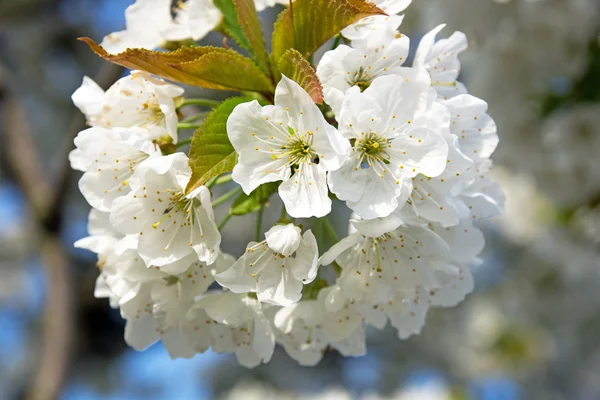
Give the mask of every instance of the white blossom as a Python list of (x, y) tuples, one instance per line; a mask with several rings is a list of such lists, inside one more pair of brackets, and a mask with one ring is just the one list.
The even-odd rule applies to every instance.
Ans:
[(499, 215), (504, 212), (504, 208), (505, 196), (501, 187), (497, 183), (493, 181), (490, 175), (493, 165), (492, 160), (485, 160), (473, 166), (474, 167), (466, 172), (472, 176), (472, 183), (461, 191), (459, 197), (469, 210), (469, 218), (475, 220), (484, 219)]
[[(448, 257), (448, 245), (437, 235), (427, 228), (417, 227), (403, 227), (384, 233), (371, 231), (374, 237), (366, 236), (359, 231), (342, 240), (321, 256), (320, 265), (326, 265), (335, 261), (343, 269), (337, 281), (342, 297), (370, 305), (375, 305), (386, 301), (398, 290), (413, 290), (418, 287), (431, 288), (435, 287), (434, 264), (444, 262)], [(356, 225), (357, 229), (368, 228), (368, 221), (363, 225)]]
[(345, 307), (334, 312), (328, 312), (325, 308), (325, 302), (331, 289), (323, 289), (319, 294), (318, 300), (306, 300), (281, 309), (274, 315), (274, 331), (277, 342), (283, 346), (287, 354), (304, 366), (314, 366), (320, 361), (324, 353), (329, 346), (336, 349), (345, 356), (357, 356), (364, 355), (366, 351), (364, 330), (362, 328), (362, 317), (354, 308), (352, 313)]
[(168, 134), (177, 143), (177, 128), (178, 118), (176, 110), (177, 104), (182, 98), (184, 91), (181, 87), (171, 84), (143, 72), (133, 71), (130, 75), (120, 79), (105, 92), (91, 78), (85, 77), (81, 86), (72, 95), (73, 102), (85, 115), (89, 125), (96, 127), (112, 128), (116, 127), (127, 128), (137, 127), (147, 130), (147, 137), (151, 139)]
[(331, 107), (338, 119), (345, 93), (350, 87), (358, 86), (364, 91), (376, 77), (391, 74), (401, 74), (402, 70), (401, 66), (407, 58), (409, 50), (409, 38), (390, 27), (383, 27), (371, 32), (362, 39), (353, 40), (351, 46), (341, 45), (335, 49), (325, 53), (319, 63), (317, 69), (317, 73), (323, 86), (324, 99)]
[(188, 344), (184, 336), (194, 328), (187, 315), (194, 302), (195, 298), (205, 293), (209, 286), (214, 280), (214, 273), (229, 267), (234, 260), (231, 256), (221, 253), (215, 264), (209, 267), (204, 263), (192, 259), (183, 271), (177, 274), (171, 274), (156, 266), (147, 267), (137, 251), (138, 239), (134, 234), (117, 241), (101, 265), (101, 273), (97, 280), (95, 296), (99, 298), (108, 297), (111, 301), (111, 306), (115, 308), (120, 307), (122, 316), (127, 320), (125, 331), (125, 341), (136, 350), (142, 350), (161, 338), (171, 357), (192, 357), (199, 349)]
[(201, 297), (196, 303), (193, 311), (200, 310), (208, 316), (206, 323), (209, 327), (211, 335), (213, 351), (219, 353), (223, 352), (234, 353), (239, 363), (244, 366), (252, 368), (271, 359), (275, 344), (275, 339), (269, 320), (265, 314), (270, 308), (245, 294), (237, 294), (230, 292), (214, 292)]
[[(80, 239), (74, 243), (74, 247), (85, 249), (97, 254), (98, 260), (96, 265), (99, 269), (103, 269), (107, 262), (107, 259), (113, 254), (116, 245), (124, 236), (114, 230), (109, 220), (109, 214), (92, 208), (89, 214), (87, 229), (90, 236)], [(99, 277), (96, 282), (95, 291), (95, 297), (110, 298), (110, 303), (113, 308), (118, 306), (119, 297), (114, 295), (110, 289), (106, 285), (103, 277)]]
[(403, 11), (411, 4), (412, 0), (372, 0), (369, 2), (373, 3), (388, 15), (377, 15), (364, 18), (342, 30), (341, 34), (348, 39), (353, 40), (365, 38), (372, 31), (389, 27), (396, 30), (401, 24), (404, 16), (398, 16), (397, 14)]
[(437, 92), (439, 97), (447, 99), (460, 94), (467, 93), (465, 86), (457, 80), (460, 70), (460, 63), (457, 56), (463, 51), (467, 49), (467, 40), (465, 35), (461, 32), (456, 32), (448, 38), (435, 42), (435, 36), (446, 26), (443, 24), (438, 26), (422, 37), (416, 52), (413, 67), (418, 68), (426, 68), (431, 76), (431, 81)]
[(357, 86), (347, 90), (340, 117), (340, 131), (345, 137), (355, 141), (349, 156), (340, 169), (329, 174), (330, 189), (362, 218), (369, 219), (388, 216), (400, 205), (406, 202), (412, 190), (411, 178), (420, 173), (433, 178), (443, 172), (447, 164), (448, 146), (443, 136), (444, 124), (435, 114), (432, 99), (436, 95), (430, 87), (429, 75), (423, 70), (411, 70), (411, 76), (388, 75), (376, 78), (362, 94)]
[(373, 326), (378, 329), (383, 329), (387, 324), (387, 320), (397, 331), (398, 339), (406, 339), (413, 335), (419, 334), (425, 323), (425, 319), (428, 311), (432, 304), (431, 297), (429, 293), (420, 286), (413, 289), (397, 291), (389, 298), (385, 301), (374, 305), (361, 305), (360, 309), (365, 319), (366, 323)]
[(317, 275), (318, 261), (318, 249), (316, 240), (310, 229), (302, 234), (300, 228), (293, 224), (273, 226), (265, 235), (266, 240), (257, 243), (251, 242), (242, 256), (234, 263), (230, 269), (217, 275), (217, 281), (223, 286), (236, 293), (256, 292), (260, 301), (283, 306), (292, 304), (300, 300), (303, 285), (312, 282)]
[(79, 133), (75, 140), (76, 149), (72, 151), (69, 157), (73, 168), (85, 171), (79, 182), (79, 189), (90, 205), (100, 211), (109, 212), (112, 204), (113, 200), (128, 193), (129, 191), (128, 181), (136, 168), (144, 161), (155, 156), (160, 156), (160, 149), (146, 138), (146, 132), (138, 128), (117, 128), (109, 129), (97, 127), (87, 129)]
[(169, 267), (169, 271), (174, 272), (189, 265), (189, 260), (195, 258), (211, 265), (218, 257), (221, 237), (214, 221), (214, 216), (210, 200), (210, 192), (206, 187), (202, 186), (186, 194), (185, 189), (191, 175), (187, 157), (182, 153), (177, 153), (167, 156), (155, 157), (136, 169), (129, 181), (131, 192), (115, 200), (112, 205), (110, 220), (115, 229), (125, 234), (140, 236), (137, 250), (148, 266)]
[(261, 107), (257, 101), (240, 104), (234, 109), (227, 122), (227, 132), (232, 144), (239, 155), (239, 160), (233, 171), (233, 179), (242, 186), (245, 193), (249, 194), (257, 187), (265, 182), (284, 181), (279, 187), (279, 193), (289, 214), (297, 218), (327, 215), (331, 210), (331, 201), (328, 196), (326, 173), (337, 169), (341, 166), (350, 145), (334, 127), (327, 123), (321, 112), (308, 95), (298, 84), (283, 76), (275, 91), (275, 105)]
[(494, 121), (487, 113), (488, 106), (486, 102), (476, 97), (466, 94), (462, 94), (443, 102), (448, 109), (451, 115), (451, 131), (458, 139), (460, 152), (475, 162), (483, 161), (489, 158), (496, 149), (499, 141), (496, 125)]
[(433, 306), (453, 307), (462, 301), (466, 295), (472, 292), (474, 287), (474, 282), (469, 266), (481, 264), (478, 257), (483, 250), (485, 243), (485, 239), (481, 230), (471, 224), (473, 223), (468, 219), (453, 227), (430, 226), (430, 228), (442, 238), (449, 248), (449, 256), (447, 261), (434, 266), (436, 283), (435, 287), (429, 292)]
[(176, 41), (188, 39), (198, 40), (204, 37), (222, 21), (222, 15), (218, 8), (214, 5), (212, 0), (189, 0), (185, 2), (178, 2), (178, 7), (174, 10), (175, 18), (171, 12), (171, 0), (137, 0), (134, 4), (128, 7), (125, 12), (126, 30), (112, 33), (103, 38), (101, 45), (108, 53), (116, 54), (124, 51), (128, 48), (143, 48), (151, 50), (162, 46), (168, 41)]

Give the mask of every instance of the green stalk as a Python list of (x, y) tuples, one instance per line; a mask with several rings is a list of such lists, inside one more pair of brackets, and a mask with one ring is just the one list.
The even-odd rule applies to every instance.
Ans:
[(198, 120), (202, 119), (208, 116), (210, 114), (207, 112), (203, 112), (193, 115), (189, 116), (180, 121), (183, 123), (189, 123), (194, 122)]
[(200, 125), (196, 124), (180, 122), (177, 126), (178, 129), (197, 129), (201, 126)]
[(187, 138), (189, 139), (184, 139), (180, 141), (176, 144), (176, 148), (179, 148), (189, 144), (191, 144), (192, 138)]
[(313, 227), (313, 233), (316, 239), (319, 246), (320, 251), (324, 250), (323, 235), (323, 218), (319, 218), (318, 220), (317, 218)]
[(192, 98), (190, 99), (186, 99), (181, 103), (180, 107), (191, 105), (203, 106), (208, 107), (215, 107), (220, 105), (221, 103), (220, 101), (207, 99)]
[(220, 185), (232, 181), (232, 176), (230, 173), (229, 175), (221, 176), (217, 176), (210, 179), (205, 185), (208, 189), (211, 189), (212, 187)]
[(217, 226), (219, 231), (220, 230), (221, 230), (229, 220), (232, 216), (233, 215), (229, 213), (227, 214), (226, 214), (224, 218), (219, 222)]
[(324, 218), (322, 219), (325, 230), (328, 235), (333, 242), (333, 244), (340, 242), (338, 236), (330, 222), (327, 218)]
[(237, 187), (231, 191), (226, 193), (215, 200), (212, 204), (213, 208), (221, 204), (234, 197), (242, 191), (242, 187)]
[(339, 45), (342, 37), (341, 34), (339, 34), (335, 36), (334, 42), (331, 49), (332, 50), (336, 49)]
[(255, 233), (255, 241), (260, 243), (260, 239), (262, 235), (262, 226), (264, 210), (264, 207), (261, 207), (257, 215), (257, 221)]

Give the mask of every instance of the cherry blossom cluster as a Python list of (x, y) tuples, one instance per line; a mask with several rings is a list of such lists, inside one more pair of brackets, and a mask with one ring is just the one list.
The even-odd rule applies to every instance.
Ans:
[[(384, 328), (389, 320), (401, 340), (420, 332), (429, 308), (455, 306), (474, 288), (469, 266), (478, 263), (485, 239), (473, 222), (502, 213), (504, 199), (500, 188), (490, 179), (491, 157), (498, 143), (495, 123), (487, 113), (487, 103), (471, 95), (457, 79), (460, 71), (459, 54), (467, 48), (466, 36), (457, 31), (447, 39), (435, 40), (443, 25), (426, 34), (419, 43), (411, 67), (406, 62), (409, 57), (409, 38), (398, 31), (408, 0), (375, 1), (389, 16), (368, 17), (342, 30), (344, 43), (325, 53), (316, 69), (327, 106), (318, 106), (300, 85), (284, 75), (278, 83), (271, 105), (255, 100), (237, 105), (228, 118), (225, 130), (239, 160), (229, 176), (248, 196), (264, 184), (278, 183), (277, 192), (285, 207), (281, 220), (244, 249), (230, 249), (243, 255), (236, 259), (221, 248), (221, 233), (213, 214), (212, 186), (207, 184), (186, 192), (192, 173), (187, 155), (176, 150), (184, 89), (138, 70), (131, 73), (104, 92), (88, 77), (73, 95), (74, 102), (86, 116), (90, 128), (79, 133), (70, 157), (73, 168), (83, 172), (78, 188), (92, 207), (89, 220), (89, 236), (75, 243), (98, 254), (99, 275), (95, 296), (108, 298), (126, 321), (125, 341), (139, 351), (160, 339), (172, 357), (188, 357), (207, 351), (234, 353), (242, 366), (253, 367), (269, 361), (277, 344), (302, 365), (315, 365), (330, 347), (349, 357), (366, 353), (366, 327)], [(154, 48), (166, 40), (200, 39), (222, 18), (210, 0), (184, 2), (173, 19), (168, 2), (139, 0), (127, 10), (127, 30), (107, 36), (105, 45)], [(353, 213), (347, 236), (339, 241), (327, 219), (334, 203), (347, 206)], [(323, 239), (306, 226), (325, 223), (336, 244), (324, 250)], [(256, 2), (259, 10), (274, 2)], [(155, 30), (148, 29), (148, 20), (155, 21)]]

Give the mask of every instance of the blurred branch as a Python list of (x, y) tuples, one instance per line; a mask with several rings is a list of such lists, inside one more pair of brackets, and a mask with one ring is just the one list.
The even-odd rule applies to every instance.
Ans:
[[(69, 259), (62, 246), (59, 236), (62, 220), (63, 201), (72, 175), (67, 153), (73, 148), (73, 139), (79, 131), (85, 129), (85, 120), (76, 109), (64, 142), (63, 152), (56, 155), (62, 163), (54, 180), (55, 184), (51, 186), (42, 166), (33, 135), (27, 122), (26, 110), (19, 101), (16, 92), (10, 88), (11, 73), (0, 66), (0, 74), (6, 84), (6, 95), (3, 108), (6, 124), (3, 146), (6, 154), (7, 163), (13, 174), (16, 182), (24, 193), (33, 212), (33, 216), (41, 235), (41, 253), (46, 271), (48, 286), (43, 319), (42, 346), (35, 373), (28, 387), (28, 399), (43, 400), (57, 399), (67, 376), (74, 335), (74, 317), (69, 266)], [(118, 79), (121, 69), (106, 63), (96, 78), (97, 82), (102, 86), (108, 86)]]

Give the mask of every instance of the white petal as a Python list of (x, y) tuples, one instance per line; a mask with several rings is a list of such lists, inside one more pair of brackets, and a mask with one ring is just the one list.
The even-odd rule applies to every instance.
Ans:
[(351, 224), (363, 235), (374, 238), (381, 236), (398, 228), (404, 222), (401, 216), (398, 212), (402, 205), (387, 217), (366, 220), (362, 219), (354, 219), (350, 220)]
[(348, 236), (344, 238), (334, 245), (326, 252), (320, 257), (319, 261), (319, 265), (328, 265), (332, 263), (344, 252), (362, 240), (361, 235), (357, 233)]
[(257, 296), (260, 301), (275, 305), (288, 306), (300, 300), (303, 285), (301, 281), (296, 280), (288, 267), (282, 267), (284, 263), (270, 263), (265, 269), (257, 280)]
[(287, 211), (289, 215), (295, 218), (323, 217), (331, 212), (331, 206), (332, 202), (328, 195), (328, 189), (326, 179), (326, 172), (322, 166), (314, 163), (308, 165), (304, 161), (292, 177), (281, 184), (279, 188), (279, 193), (285, 205)]
[(196, 353), (195, 349), (191, 347), (187, 341), (187, 339), (183, 333), (175, 330), (169, 330), (163, 334), (161, 339), (165, 348), (168, 352), (172, 360), (173, 359), (180, 358), (184, 358), (188, 359), (193, 357)]
[(103, 103), (105, 91), (96, 84), (97, 83), (90, 78), (86, 76), (83, 79), (82, 85), (74, 92), (71, 98), (74, 103), (88, 119), (92, 118), (97, 115), (101, 108)]
[(304, 234), (301, 242), (297, 250), (294, 258), (288, 260), (286, 267), (289, 267), (295, 279), (304, 283), (305, 284), (312, 282), (316, 277), (319, 264), (318, 263), (318, 257), (319, 255), (317, 242), (311, 230), (307, 230)]
[(293, 224), (289, 224), (285, 225), (276, 225), (264, 234), (268, 245), (271, 249), (285, 256), (291, 256), (298, 248), (302, 239), (301, 230), (300, 228)]

